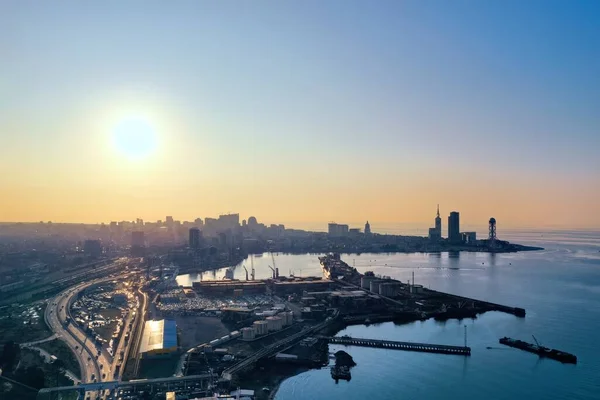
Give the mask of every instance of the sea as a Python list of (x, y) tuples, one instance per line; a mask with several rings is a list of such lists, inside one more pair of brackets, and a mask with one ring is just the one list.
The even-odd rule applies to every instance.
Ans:
[[(474, 319), (439, 321), (430, 320), (406, 324), (384, 323), (365, 326), (351, 326), (337, 334), (356, 337), (455, 345), (464, 345), (465, 339), (472, 350), (471, 356), (443, 355), (337, 345), (330, 345), (330, 352), (344, 350), (352, 356), (357, 364), (351, 371), (351, 381), (333, 381), (328, 368), (311, 370), (289, 378), (282, 382), (275, 396), (275, 400), (354, 399), (453, 399), (457, 398), (494, 400), (513, 399), (600, 399), (600, 232), (586, 231), (516, 231), (505, 233), (502, 238), (515, 243), (543, 247), (542, 251), (523, 252), (506, 254), (473, 253), (407, 254), (342, 254), (342, 259), (362, 272), (370, 270), (406, 282), (414, 277), (414, 282), (436, 290), (526, 309), (525, 319), (498, 312), (485, 313)], [(275, 264), (281, 275), (321, 276), (321, 269), (316, 255), (265, 254), (246, 260), (235, 268), (235, 278), (245, 279), (244, 264), (249, 271), (253, 263), (257, 278), (268, 278), (272, 273), (269, 267)], [(577, 365), (564, 364), (500, 345), (497, 339), (506, 336), (531, 342), (535, 339), (545, 346), (573, 353), (578, 357)], [(222, 279), (224, 269), (200, 274), (180, 275), (177, 282), (185, 286), (198, 279)]]

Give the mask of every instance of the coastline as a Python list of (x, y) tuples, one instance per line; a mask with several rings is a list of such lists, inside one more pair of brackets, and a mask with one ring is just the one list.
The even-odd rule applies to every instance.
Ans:
[[(286, 255), (303, 255), (307, 254), (314, 255), (322, 255), (334, 252), (345, 255), (378, 254), (429, 254), (452, 253), (458, 253), (462, 252), (469, 253), (478, 253), (501, 254), (535, 251), (542, 251), (546, 248), (515, 244), (511, 244), (511, 248), (491, 250), (487, 248), (473, 247), (468, 246), (446, 247), (434, 249), (416, 250), (382, 249), (371, 249), (363, 251), (348, 251), (343, 249), (324, 249), (321, 251), (310, 250), (312, 251), (297, 250), (295, 251), (271, 249), (273, 250), (265, 250), (265, 253), (278, 253)], [(213, 271), (237, 265), (246, 260), (253, 254), (265, 254), (263, 253), (253, 253), (238, 258), (231, 263), (223, 262), (204, 267), (179, 267), (179, 274), (197, 273)]]

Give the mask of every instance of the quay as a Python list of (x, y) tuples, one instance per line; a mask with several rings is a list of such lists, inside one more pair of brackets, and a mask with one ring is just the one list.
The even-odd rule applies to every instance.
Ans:
[(346, 337), (323, 337), (323, 339), (328, 341), (331, 344), (337, 344), (357, 346), (398, 350), (422, 352), (471, 356), (471, 348), (464, 346), (456, 346), (408, 342), (404, 342), (383, 340), (369, 339)]

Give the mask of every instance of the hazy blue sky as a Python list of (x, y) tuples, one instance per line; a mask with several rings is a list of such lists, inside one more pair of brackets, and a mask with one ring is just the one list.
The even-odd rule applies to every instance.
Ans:
[[(0, 2), (0, 185), (7, 189), (0, 204), (0, 220), (63, 220), (158, 219), (172, 213), (183, 219), (229, 211), (258, 215), (259, 219), (294, 223), (331, 220), (430, 221), (439, 201), (444, 214), (456, 208), (473, 221), (485, 222), (490, 215), (514, 226), (539, 224), (551, 215), (555, 223), (567, 226), (600, 226), (600, 1), (199, 1), (16, 1)], [(141, 162), (122, 158), (109, 146), (112, 127), (130, 113), (142, 113), (155, 125), (159, 151)]]

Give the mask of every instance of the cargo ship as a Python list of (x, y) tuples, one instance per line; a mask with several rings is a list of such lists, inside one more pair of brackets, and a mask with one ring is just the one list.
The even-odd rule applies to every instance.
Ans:
[(577, 364), (577, 358), (575, 355), (555, 349), (551, 349), (540, 345), (535, 338), (536, 344), (528, 343), (520, 340), (504, 337), (500, 339), (498, 343), (511, 347), (520, 349), (532, 353), (536, 354), (540, 357), (550, 358), (564, 363), (568, 363)]

